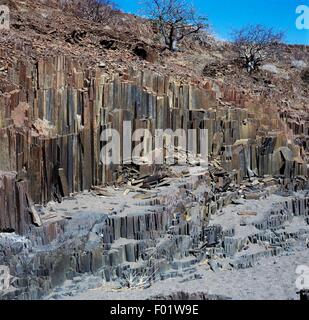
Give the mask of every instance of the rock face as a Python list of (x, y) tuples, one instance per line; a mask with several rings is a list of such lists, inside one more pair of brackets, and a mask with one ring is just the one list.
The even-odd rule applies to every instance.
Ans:
[[(190, 274), (193, 265), (200, 262), (207, 256), (211, 258), (220, 254), (235, 258), (234, 267), (248, 267), (258, 256), (257, 252), (243, 257), (237, 255), (249, 237), (238, 238), (232, 229), (208, 224), (211, 215), (241, 196), (237, 188), (246, 178), (265, 177), (262, 190), (249, 185), (252, 191), (241, 194), (247, 199), (259, 199), (273, 183), (272, 176), (277, 179), (275, 184), (286, 190), (297, 191), (306, 187), (308, 174), (307, 157), (308, 145), (292, 144), (293, 133), (286, 126), (286, 118), (273, 112), (270, 103), (253, 98), (215, 81), (200, 84), (180, 83), (176, 80), (146, 69), (139, 71), (131, 69), (122, 74), (106, 75), (102, 69), (88, 69), (76, 61), (61, 56), (29, 64), (21, 62), (8, 68), (10, 90), (0, 96), (0, 230), (0, 236), (0, 265), (10, 267), (10, 287), (2, 293), (2, 299), (40, 299), (67, 279), (72, 279), (84, 273), (92, 273), (107, 281), (124, 279), (124, 285), (133, 285), (125, 275), (133, 270), (146, 275), (147, 283), (158, 278), (172, 277), (185, 270)], [(138, 195), (138, 187), (128, 195), (126, 189), (108, 201), (106, 193), (101, 191), (104, 201), (112, 207), (126, 199), (122, 206), (112, 211), (107, 208), (97, 211), (90, 207), (73, 215), (74, 207), (64, 213), (58, 210), (47, 212), (34, 204), (46, 205), (51, 200), (59, 202), (64, 198), (95, 186), (116, 183), (121, 180), (125, 157), (123, 145), (119, 151), (120, 165), (109, 165), (100, 158), (103, 129), (116, 129), (123, 138), (126, 134), (122, 126), (124, 121), (128, 121), (133, 129), (147, 129), (154, 135), (156, 129), (184, 129), (188, 138), (190, 129), (208, 130), (208, 152), (212, 162), (209, 172), (189, 170), (185, 179), (183, 173), (168, 187), (162, 186), (154, 193)], [(253, 224), (260, 231), (278, 227), (292, 215), (308, 215), (308, 198), (294, 198), (264, 219)], [(152, 176), (141, 185), (151, 189), (154, 173), (159, 167), (142, 164), (137, 169), (142, 174)], [(204, 147), (198, 134), (193, 139), (198, 154)], [(264, 237), (271, 243), (276, 240), (260, 234), (249, 239), (253, 243)], [(147, 151), (153, 149), (153, 143), (145, 139), (144, 146)], [(220, 266), (211, 262), (210, 266), (214, 271)], [(129, 150), (137, 145), (131, 141)], [(301, 133), (309, 134), (302, 126)], [(71, 196), (66, 202), (75, 201)], [(275, 249), (268, 254), (276, 254)]]
[(29, 231), (29, 227), (33, 222), (31, 215), (31, 209), (29, 201), (28, 185), (27, 180), (17, 181), (17, 177), (16, 173), (12, 172), (0, 172), (0, 221), (1, 231), (6, 232), (16, 231), (21, 234)]
[[(40, 61), (35, 65), (20, 63), (7, 69), (13, 89), (0, 97), (0, 143), (2, 152), (0, 156), (0, 170), (17, 173), (17, 181), (28, 181), (29, 197), (34, 203), (46, 203), (51, 200), (58, 200), (71, 193), (88, 189), (93, 185), (105, 184), (117, 180), (117, 166), (102, 164), (100, 157), (102, 145), (101, 134), (104, 129), (112, 128), (123, 134), (122, 121), (130, 121), (133, 130), (140, 128), (148, 129), (154, 134), (154, 129), (186, 129), (208, 129), (209, 153), (212, 157), (220, 157), (224, 168), (235, 173), (234, 179), (239, 182), (243, 177), (255, 175), (281, 175), (288, 179), (299, 175), (304, 176), (308, 175), (306, 161), (305, 146), (292, 145), (283, 123), (265, 102), (257, 101), (219, 83), (209, 82), (199, 86), (192, 84), (183, 84), (149, 70), (138, 71), (128, 70), (126, 74), (109, 76), (101, 70), (89, 70), (76, 62), (62, 57)], [(26, 227), (17, 225), (17, 221), (0, 225), (0, 231), (9, 228), (24, 233)], [(23, 197), (18, 198), (18, 192), (12, 193), (7, 186), (1, 193), (9, 193), (13, 203), (21, 202), (17, 207), (24, 206)], [(7, 204), (3, 211), (5, 216), (15, 216), (14, 209)], [(196, 139), (197, 153), (201, 152), (198, 133)], [(146, 149), (152, 149), (152, 143), (145, 142)], [(120, 160), (123, 161), (123, 147), (119, 151)], [(131, 143), (132, 150), (136, 144)], [(308, 135), (307, 129), (303, 133)]]
[[(170, 191), (174, 193), (171, 204), (171, 197), (167, 197), (164, 189), (156, 196), (157, 204), (152, 207), (147, 200), (141, 201), (128, 196), (126, 200), (127, 208), (117, 211), (115, 216), (111, 216), (101, 209), (96, 212), (85, 210), (79, 213), (73, 214), (69, 220), (63, 219), (59, 214), (54, 217), (42, 217), (43, 225), (32, 230), (26, 238), (12, 234), (1, 234), (0, 243), (0, 265), (9, 267), (11, 279), (11, 288), (3, 292), (2, 299), (36, 299), (41, 298), (53, 288), (62, 284), (65, 280), (74, 278), (85, 273), (97, 274), (106, 281), (110, 281), (123, 277), (126, 270), (130, 268), (130, 263), (143, 262), (136, 269), (144, 269), (159, 268), (163, 272), (173, 258), (178, 258), (188, 255), (188, 249), (192, 243), (190, 236), (192, 224), (182, 219), (174, 219), (175, 209), (189, 198), (185, 187), (189, 187), (195, 190), (196, 196), (201, 196), (205, 190), (203, 178), (204, 173), (174, 186)], [(116, 198), (123, 194), (118, 192), (110, 200), (109, 206)], [(155, 257), (155, 264), (149, 263), (149, 256)], [(152, 198), (155, 199), (155, 193)], [(141, 209), (137, 212), (139, 206)]]
[[(309, 199), (303, 193), (296, 197), (278, 197), (278, 199), (261, 200), (261, 208), (256, 215), (245, 216), (246, 212), (241, 215), (226, 211), (222, 216), (221, 209), (214, 199), (209, 202), (205, 196), (209, 189), (210, 182), (208, 172), (198, 171), (194, 167), (189, 170), (189, 176), (181, 179), (177, 178), (168, 186), (154, 189), (145, 199), (139, 199), (137, 190), (125, 195), (124, 189), (109, 191), (111, 195), (102, 199), (89, 193), (64, 202), (47, 206), (46, 211), (42, 216), (42, 227), (32, 227), (26, 237), (10, 233), (0, 234), (0, 265), (6, 267), (10, 276), (10, 287), (2, 291), (1, 299), (40, 299), (51, 293), (50, 298), (63, 297), (67, 294), (72, 295), (80, 289), (76, 279), (86, 274), (93, 274), (97, 280), (91, 286), (99, 287), (104, 282), (119, 282), (122, 287), (140, 288), (133, 281), (129, 282), (130, 274), (146, 278), (141, 288), (154, 282), (169, 278), (180, 277), (186, 282), (201, 277), (195, 267), (207, 260), (212, 271), (219, 272), (225, 263), (236, 269), (252, 267), (260, 258), (288, 252), (296, 245), (305, 246), (309, 231), (306, 220), (309, 214)], [(237, 200), (239, 195), (229, 191), (224, 200), (227, 211)], [(60, 288), (65, 281), (73, 282), (68, 292)], [(211, 209), (214, 220), (209, 222), (208, 213)], [(251, 203), (257, 200), (241, 200)], [(71, 207), (81, 208), (74, 212)]]

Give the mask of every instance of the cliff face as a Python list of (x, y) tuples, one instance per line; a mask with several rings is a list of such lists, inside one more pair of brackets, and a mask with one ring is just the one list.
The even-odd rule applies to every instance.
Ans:
[[(234, 183), (239, 183), (242, 178), (255, 174), (259, 176), (268, 175), (281, 175), (288, 179), (307, 175), (305, 152), (303, 148), (292, 143), (292, 134), (278, 114), (273, 113), (267, 102), (241, 94), (235, 89), (214, 81), (208, 81), (199, 86), (188, 83), (180, 83), (167, 76), (148, 70), (130, 70), (124, 75), (108, 75), (101, 70), (89, 70), (73, 60), (61, 57), (40, 61), (34, 65), (21, 62), (9, 68), (8, 73), (9, 80), (16, 89), (1, 95), (1, 118), (0, 139), (3, 151), (0, 156), (1, 170), (5, 172), (16, 172), (16, 174), (2, 174), (2, 205), (5, 218), (1, 220), (1, 230), (12, 229), (25, 232), (25, 224), (19, 225), (18, 219), (9, 219), (10, 215), (18, 215), (27, 222), (27, 205), (33, 201), (39, 204), (88, 189), (92, 186), (115, 182), (119, 179), (119, 166), (103, 164), (99, 156), (103, 145), (101, 137), (103, 129), (111, 128), (123, 133), (123, 121), (130, 121), (133, 131), (139, 128), (149, 129), (155, 137), (155, 129), (186, 129), (208, 129), (209, 155), (213, 158), (219, 157), (223, 167), (234, 174)], [(146, 150), (153, 150), (154, 141), (144, 144)], [(123, 151), (121, 146), (120, 159), (123, 164)], [(195, 144), (200, 145), (198, 133)], [(133, 142), (130, 149), (135, 149)]]
[[(149, 251), (154, 251), (162, 280), (171, 268), (199, 263), (208, 255), (214, 257), (218, 253), (233, 257), (249, 243), (254, 245), (259, 241), (267, 241), (274, 245), (270, 250), (243, 256), (233, 262), (236, 267), (249, 266), (259, 257), (278, 253), (290, 237), (301, 238), (302, 231), (284, 233), (279, 237), (272, 231), (295, 217), (308, 217), (308, 197), (292, 193), (308, 188), (308, 88), (299, 80), (303, 71), (296, 68), (290, 70), (291, 56), (300, 61), (309, 49), (305, 47), (284, 47), (277, 74), (261, 71), (254, 78), (243, 73), (234, 65), (229, 64), (231, 46), (213, 41), (206, 46), (193, 38), (183, 44), (185, 51), (170, 55), (154, 42), (155, 33), (147, 23), (139, 18), (121, 14), (114, 29), (84, 21), (60, 11), (55, 5), (37, 4), (32, 1), (7, 1), (11, 8), (12, 18), (11, 30), (3, 33), (0, 44), (0, 266), (8, 267), (12, 278), (2, 298), (41, 298), (56, 286), (81, 274), (92, 273), (108, 281), (122, 278), (129, 264), (142, 260), (144, 264), (136, 269), (156, 270)], [(179, 152), (177, 160), (185, 159), (185, 166), (168, 166), (168, 158), (163, 165), (153, 165), (142, 161), (134, 165), (127, 165), (123, 144), (127, 134), (123, 127), (124, 120), (130, 124), (133, 132), (137, 129), (148, 129), (154, 138), (158, 129), (184, 129), (187, 140), (191, 140), (198, 155), (206, 147), (200, 133), (207, 128), (209, 169), (199, 172), (199, 158), (191, 156), (190, 150), (175, 147)], [(275, 192), (291, 195), (288, 199), (278, 201), (277, 208), (267, 208), (266, 214), (250, 224), (249, 235), (238, 235), (232, 222), (223, 228), (209, 224), (210, 217), (227, 206), (235, 204), (242, 197), (249, 201), (269, 196)], [(116, 129), (120, 134), (120, 149), (112, 151), (119, 155), (120, 164), (108, 165), (101, 153), (103, 146), (102, 133), (106, 129)], [(155, 140), (143, 139), (144, 150), (155, 150)], [(172, 134), (166, 131), (163, 149), (166, 156)], [(205, 64), (211, 65), (211, 74), (201, 75)], [(132, 152), (137, 142), (130, 142), (126, 147)], [(79, 193), (92, 189), (91, 194), (84, 196)], [(192, 129), (196, 130), (196, 136), (189, 136)], [(237, 229), (244, 221), (237, 221)], [(137, 27), (129, 29), (134, 22)]]

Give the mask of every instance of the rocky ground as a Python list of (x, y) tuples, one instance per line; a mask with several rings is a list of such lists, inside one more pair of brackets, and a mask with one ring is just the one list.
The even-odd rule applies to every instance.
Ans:
[[(196, 255), (190, 254), (179, 259), (173, 259), (170, 268), (166, 273), (170, 275), (163, 281), (163, 273), (158, 272), (158, 278), (145, 287), (128, 288), (118, 281), (106, 282), (100, 277), (92, 275), (82, 275), (66, 281), (64, 285), (56, 288), (46, 299), (79, 299), (83, 300), (118, 299), (148, 299), (162, 297), (169, 297), (178, 292), (192, 294), (197, 292), (222, 299), (299, 299), (295, 282), (298, 276), (295, 272), (298, 265), (309, 265), (309, 251), (308, 246), (309, 240), (308, 209), (300, 209), (296, 215), (291, 213), (291, 209), (283, 209), (282, 204), (292, 200), (296, 196), (301, 198), (306, 197), (305, 192), (286, 196), (272, 194), (260, 200), (247, 200), (240, 197), (237, 201), (238, 205), (232, 204), (224, 208), (211, 217), (210, 226), (221, 227), (224, 233), (234, 228), (234, 236), (229, 239), (237, 239), (238, 245), (234, 252), (229, 252), (230, 248), (226, 248), (227, 236), (222, 243), (219, 239), (216, 245), (206, 248), (206, 255), (197, 259)], [(79, 197), (76, 205), (80, 202), (96, 208), (99, 201), (92, 202), (90, 194)], [(288, 215), (286, 219), (270, 223), (271, 218), (277, 217), (278, 211), (281, 216)], [(128, 239), (120, 239), (116, 246), (128, 244)], [(71, 204), (67, 202), (61, 205), (63, 209), (69, 210)]]
[(61, 203), (51, 202), (46, 206), (36, 206), (43, 223), (41, 231), (37, 230), (24, 237), (9, 233), (0, 235), (0, 257), (16, 275), (9, 280), (10, 285), (3, 293), (2, 299), (180, 299), (189, 294), (199, 294), (194, 298), (221, 299), (297, 299), (295, 283), (297, 276), (295, 272), (297, 266), (309, 264), (309, 202), (308, 191), (283, 191), (273, 178), (254, 178), (249, 181), (243, 181), (237, 188), (232, 182), (227, 191), (214, 193), (207, 168), (196, 166), (176, 166), (169, 167), (169, 175), (158, 175), (148, 190), (143, 188), (148, 178), (133, 180), (118, 186), (94, 187), (88, 192), (72, 195)]
[(131, 290), (125, 289), (119, 290), (115, 284), (100, 283), (100, 279), (93, 277), (84, 277), (78, 278), (71, 282), (67, 282), (65, 286), (58, 288), (52, 295), (46, 298), (54, 299), (95, 300), (124, 300), (129, 299), (138, 300), (149, 299), (159, 296), (171, 296), (176, 292), (194, 293), (198, 292), (202, 292), (228, 299), (241, 300), (299, 300), (298, 290), (296, 287), (295, 282), (298, 276), (295, 272), (298, 265), (308, 265), (309, 259), (309, 250), (303, 250), (268, 258), (261, 258), (254, 267), (246, 269), (236, 270), (221, 270), (217, 272), (210, 271), (206, 266), (198, 266), (198, 272), (203, 278), (184, 282), (184, 279), (179, 277), (162, 281), (158, 281), (149, 288), (144, 290)]
[[(308, 95), (308, 80), (306, 74), (309, 65), (308, 56), (308, 48), (304, 46), (288, 46), (284, 45), (273, 55), (268, 57), (260, 71), (253, 76), (249, 75), (239, 66), (235, 49), (230, 43), (219, 41), (211, 34), (211, 30), (188, 38), (181, 43), (179, 52), (174, 53), (164, 50), (164, 46), (157, 31), (150, 22), (137, 16), (116, 11), (106, 23), (99, 23), (79, 18), (59, 8), (57, 0), (49, 1), (34, 1), (4, 0), (3, 4), (9, 5), (11, 16), (11, 30), (3, 32), (0, 41), (1, 54), (0, 59), (0, 77), (3, 82), (0, 89), (5, 86), (9, 66), (21, 58), (27, 61), (34, 61), (50, 56), (67, 55), (83, 62), (87, 61), (87, 66), (102, 67), (107, 73), (124, 72), (130, 66), (141, 69), (147, 68), (170, 75), (182, 81), (192, 81), (198, 84), (210, 78), (220, 80), (226, 84), (235, 85), (245, 92), (259, 96), (265, 96), (279, 107), (292, 114), (302, 112), (304, 118), (308, 115), (308, 107), (305, 100)], [(143, 52), (142, 56), (137, 52)]]

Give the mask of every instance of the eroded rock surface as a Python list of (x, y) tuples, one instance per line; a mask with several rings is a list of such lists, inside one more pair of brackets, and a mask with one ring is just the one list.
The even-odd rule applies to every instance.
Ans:
[[(11, 9), (12, 29), (4, 32), (0, 42), (0, 299), (58, 299), (79, 297), (107, 298), (112, 296), (108, 290), (113, 288), (119, 298), (144, 292), (143, 298), (155, 297), (190, 298), (193, 293), (184, 288), (191, 286), (202, 298), (221, 297), (243, 298), (242, 293), (234, 294), (229, 286), (225, 294), (218, 286), (213, 293), (206, 283), (232, 282), (251, 269), (256, 271), (261, 260), (266, 264), (275, 257), (282, 262), (288, 255), (306, 257), (308, 242), (308, 149), (309, 125), (307, 100), (306, 71), (308, 46), (281, 46), (282, 60), (266, 65), (254, 78), (242, 73), (230, 58), (230, 46), (210, 38), (191, 40), (183, 44), (188, 49), (173, 55), (161, 52), (161, 48), (154, 43), (154, 32), (144, 19), (117, 13), (120, 18), (114, 28), (84, 21), (63, 12), (54, 4), (15, 0), (6, 2)], [(131, 134), (122, 127), (125, 120), (133, 129), (147, 129), (154, 137), (156, 129), (184, 129), (186, 138), (192, 141), (196, 151), (168, 143), (171, 134), (167, 132), (162, 147), (154, 150), (153, 140), (143, 139), (144, 151), (164, 150), (163, 165), (153, 165), (145, 153), (138, 164), (127, 165), (123, 143), (132, 151), (137, 143), (123, 140)], [(108, 128), (121, 132), (121, 148), (113, 151), (119, 156), (119, 164), (111, 166), (101, 154), (103, 145), (102, 132)], [(206, 149), (200, 134), (207, 128), (209, 167), (205, 168), (199, 155)], [(293, 297), (290, 281), (288, 294), (279, 293), (277, 297)], [(261, 286), (250, 297), (263, 297)], [(166, 154), (170, 148), (177, 152), (171, 160)], [(172, 292), (162, 292), (161, 283), (168, 285)], [(191, 129), (196, 130), (196, 137), (188, 135)], [(269, 274), (278, 269), (269, 267)]]

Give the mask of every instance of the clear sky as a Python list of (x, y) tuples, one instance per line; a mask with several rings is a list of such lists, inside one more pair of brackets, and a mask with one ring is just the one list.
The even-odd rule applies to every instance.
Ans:
[[(309, 45), (309, 29), (298, 30), (296, 26), (296, 18), (301, 15), (296, 13), (296, 8), (300, 5), (306, 5), (309, 9), (309, 0), (220, 0), (188, 0), (196, 7), (199, 13), (207, 16), (213, 32), (218, 38), (225, 39), (230, 39), (230, 34), (232, 29), (236, 29), (251, 24), (261, 24), (268, 27), (272, 27), (279, 31), (284, 31), (286, 34), (285, 42), (295, 44), (305, 44)], [(119, 9), (129, 13), (140, 14), (141, 0), (114, 0)]]

